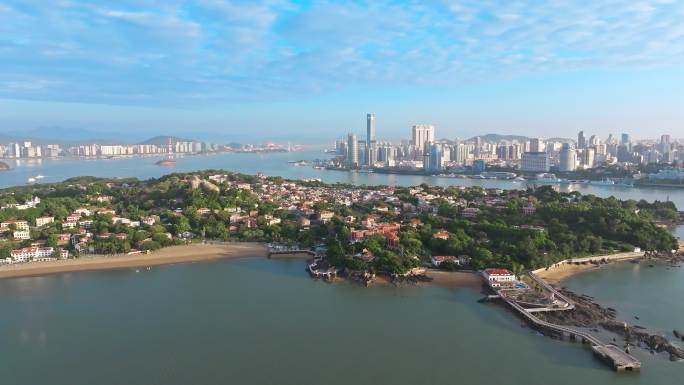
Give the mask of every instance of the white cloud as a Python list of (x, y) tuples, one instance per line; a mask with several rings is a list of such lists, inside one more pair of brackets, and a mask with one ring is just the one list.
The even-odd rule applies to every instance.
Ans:
[(319, 1), (306, 5), (283, 0), (255, 1), (206, 0), (188, 1), (123, 0), (118, 2), (62, 1), (47, 5), (39, 0), (11, 0), (0, 6), (0, 51), (7, 60), (0, 62), (1, 71), (27, 78), (53, 79), (57, 84), (34, 93), (30, 87), (0, 90), (0, 97), (66, 98), (120, 103), (128, 100), (157, 102), (210, 99), (232, 100), (241, 99), (286, 98), (293, 94), (325, 92), (355, 85), (452, 85), (501, 77), (515, 77), (538, 72), (560, 72), (578, 69), (635, 68), (684, 63), (684, 2), (675, 1), (646, 1), (612, 0), (589, 2), (575, 0), (542, 2), (526, 0), (496, 2), (483, 0), (346, 3)]

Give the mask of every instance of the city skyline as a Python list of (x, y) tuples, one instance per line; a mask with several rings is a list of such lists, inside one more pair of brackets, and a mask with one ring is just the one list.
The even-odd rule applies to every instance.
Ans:
[(377, 120), (377, 136), (400, 138), (405, 128), (423, 121), (437, 126), (444, 137), (470, 137), (484, 132), (541, 136), (550, 131), (589, 131), (605, 136), (611, 132), (630, 132), (635, 139), (657, 132), (682, 133), (684, 110), (679, 92), (684, 83), (681, 19), (684, 15), (684, 4), (666, 1), (586, 3), (568, 0), (541, 7), (527, 1), (500, 2), (362, 3), (297, 2), (168, 1), (163, 3), (130, 1), (113, 6), (104, 2), (45, 3), (9, 1), (0, 6), (3, 60), (0, 64), (0, 133), (55, 126), (134, 134), (142, 131), (178, 135), (199, 132), (215, 136), (230, 134), (243, 141), (280, 136), (323, 142), (334, 132), (362, 129), (355, 117), (371, 110), (384, 118)]

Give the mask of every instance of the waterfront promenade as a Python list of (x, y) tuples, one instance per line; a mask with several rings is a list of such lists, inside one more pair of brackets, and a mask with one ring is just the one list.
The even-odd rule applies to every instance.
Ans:
[(568, 337), (571, 340), (580, 340), (591, 345), (592, 352), (610, 365), (617, 371), (629, 371), (640, 370), (641, 366), (641, 362), (615, 345), (611, 344), (605, 344), (599, 339), (586, 331), (571, 327), (555, 324), (541, 320), (532, 313), (558, 311), (570, 311), (575, 309), (575, 303), (542, 279), (538, 277), (532, 272), (527, 274), (531, 280), (550, 293), (551, 297), (565, 304), (561, 306), (534, 308), (526, 308), (522, 306), (515, 300), (507, 296), (505, 291), (500, 291), (499, 296), (510, 308), (518, 313), (530, 324), (537, 329), (557, 335), (562, 338)]

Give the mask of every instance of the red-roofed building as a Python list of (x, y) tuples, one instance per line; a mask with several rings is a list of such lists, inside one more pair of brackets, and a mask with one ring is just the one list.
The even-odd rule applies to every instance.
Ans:
[(455, 256), (432, 256), (431, 259), (433, 266), (438, 267), (443, 263), (448, 262), (453, 263), (458, 265), (459, 264), (459, 259)]
[(449, 238), (449, 233), (446, 231), (439, 231), (433, 234), (433, 238), (439, 239), (446, 240)]
[(494, 281), (499, 282), (511, 282), (516, 281), (516, 276), (510, 271), (506, 269), (500, 268), (488, 268), (483, 271), (483, 275), (490, 283)]

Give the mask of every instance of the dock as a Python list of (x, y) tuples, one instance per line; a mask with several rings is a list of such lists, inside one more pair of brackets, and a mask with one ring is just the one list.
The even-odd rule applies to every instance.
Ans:
[(303, 249), (298, 247), (294, 247), (278, 246), (269, 245), (268, 250), (268, 257), (271, 257), (273, 255), (287, 255), (302, 254), (306, 254), (312, 257), (316, 257), (316, 253), (314, 251), (307, 249)]
[(558, 336), (562, 339), (567, 338), (574, 341), (579, 340), (586, 344), (590, 344), (593, 353), (617, 371), (639, 371), (641, 367), (641, 362), (636, 358), (622, 350), (617, 346), (613, 344), (605, 344), (599, 339), (591, 334), (587, 331), (578, 329), (571, 327), (549, 323), (538, 318), (533, 313), (555, 311), (566, 311), (575, 309), (574, 303), (542, 279), (536, 276), (532, 272), (527, 275), (535, 282), (545, 289), (551, 292), (551, 295), (566, 303), (566, 306), (528, 309), (522, 306), (514, 300), (501, 293), (498, 295), (510, 308), (518, 313), (530, 324), (539, 330), (547, 332)]

